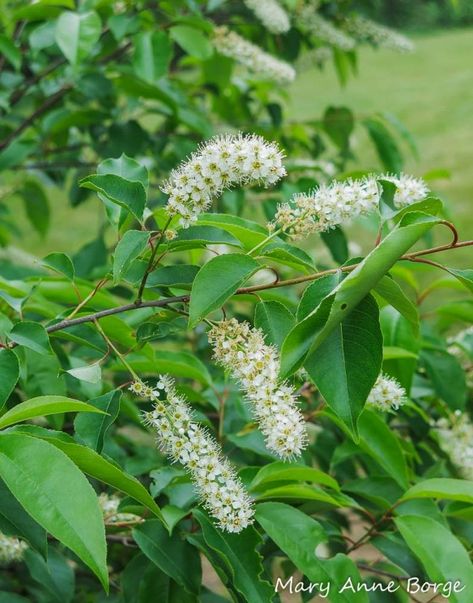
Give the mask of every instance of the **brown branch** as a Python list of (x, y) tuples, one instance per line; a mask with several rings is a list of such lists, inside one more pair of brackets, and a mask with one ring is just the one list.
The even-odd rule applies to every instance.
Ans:
[(16, 105), (32, 86), (33, 86), (45, 77), (54, 71), (60, 66), (66, 63), (66, 59), (58, 59), (42, 71), (39, 72), (31, 78), (25, 82), (24, 82), (23, 86), (15, 90), (10, 97), (9, 103), (11, 107)]
[[(152, 308), (163, 307), (177, 303), (186, 303), (190, 300), (190, 295), (182, 295), (162, 299), (146, 301), (138, 301), (104, 310), (69, 320), (63, 320), (46, 328), (47, 333), (56, 332), (77, 325), (91, 322), (104, 317), (142, 308)], [(279, 281), (272, 283), (240, 288), (236, 291), (236, 295), (241, 295), (276, 288), (293, 285), (316, 280), (329, 274), (333, 274), (339, 271), (346, 272), (354, 270), (360, 263), (348, 266), (344, 266), (315, 273), (301, 277)], [(399, 260), (412, 260), (413, 257), (444, 251), (448, 249), (456, 249), (473, 245), (473, 240), (458, 242), (454, 245), (443, 246), (421, 250), (400, 257)], [(13, 348), (17, 345), (13, 342), (9, 347)]]
[(401, 581), (405, 581), (409, 580), (412, 576), (404, 575), (399, 575), (386, 571), (378, 569), (366, 564), (361, 563), (357, 563), (357, 567), (362, 570), (367, 571), (383, 576), (391, 578), (397, 580)]

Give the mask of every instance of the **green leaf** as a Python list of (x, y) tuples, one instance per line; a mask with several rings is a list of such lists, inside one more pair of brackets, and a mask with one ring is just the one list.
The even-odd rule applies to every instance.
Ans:
[(0, 475), (12, 493), (31, 516), (58, 540), (73, 551), (98, 577), (106, 590), (108, 590), (108, 574), (106, 560), (106, 548), (105, 533), (102, 514), (94, 491), (85, 477), (68, 457), (54, 446), (42, 440), (21, 434), (9, 433), (1, 433), (0, 438)]
[(461, 270), (459, 269), (447, 268), (448, 272), (454, 276), (471, 292), (473, 292), (473, 269), (465, 269)]
[(458, 580), (463, 591), (459, 593), (452, 593), (449, 599), (452, 603), (470, 603), (473, 590), (473, 568), (472, 563), (467, 552), (457, 538), (446, 528), (431, 518), (418, 515), (405, 515), (396, 519), (395, 523), (409, 547), (422, 563), (431, 581), (438, 583), (449, 581), (453, 584)]
[(136, 75), (146, 81), (153, 83), (167, 73), (169, 64), (172, 57), (172, 46), (165, 31), (145, 31), (136, 35), (133, 40), (134, 45), (133, 66)]
[(145, 506), (157, 517), (163, 519), (160, 509), (149, 493), (138, 480), (104, 458), (90, 448), (75, 443), (71, 438), (63, 439), (64, 433), (58, 438), (58, 433), (36, 427), (32, 430), (30, 425), (13, 428), (20, 433), (40, 437), (58, 448), (68, 456), (77, 466), (80, 470), (94, 478), (128, 495)]
[(199, 556), (195, 548), (185, 541), (177, 534), (170, 536), (159, 520), (148, 520), (134, 528), (132, 533), (136, 542), (145, 555), (163, 571), (189, 592), (197, 595), (200, 589), (201, 579), (201, 569)]
[(31, 550), (25, 550), (24, 560), (32, 578), (41, 586), (56, 603), (69, 603), (72, 599), (75, 587), (75, 580), (74, 571), (63, 556), (55, 549), (51, 547), (48, 552), (47, 560), (43, 559), (39, 554)]
[(323, 117), (323, 126), (328, 135), (340, 150), (346, 152), (349, 146), (349, 139), (354, 127), (354, 117), (352, 112), (346, 107), (333, 107), (331, 106), (327, 108)]
[(87, 446), (100, 453), (103, 447), (105, 434), (116, 419), (120, 409), (121, 390), (114, 390), (90, 401), (90, 405), (105, 414), (98, 414), (88, 415), (82, 414), (77, 416), (74, 422), (75, 433)]
[(200, 268), (199, 266), (183, 264), (177, 264), (179, 265), (168, 266), (164, 266), (157, 269), (150, 273), (147, 282), (147, 287), (174, 287), (189, 290)]
[(147, 247), (150, 234), (148, 231), (128, 230), (117, 244), (114, 255), (113, 264), (113, 275), (114, 283), (116, 283), (120, 280), (130, 267), (131, 263), (143, 253)]
[(434, 498), (454, 500), (473, 504), (473, 482), (465, 480), (448, 478), (432, 478), (420, 482), (411, 487), (403, 496), (401, 500), (407, 500), (417, 498)]
[(17, 356), (11, 350), (5, 349), (0, 349), (0, 410), (1, 410), (14, 389), (19, 377), (19, 365)]
[(340, 489), (337, 481), (326, 473), (318, 469), (300, 464), (290, 463), (278, 461), (278, 462), (268, 464), (260, 469), (253, 479), (250, 485), (250, 490), (260, 490), (268, 484), (274, 485), (274, 482), (281, 482), (290, 481), (318, 483), (336, 490)]
[(359, 445), (362, 450), (368, 454), (392, 477), (404, 490), (408, 488), (408, 469), (403, 450), (398, 439), (383, 419), (378, 416), (375, 412), (365, 410), (360, 417), (358, 425), (359, 429), (360, 441)]
[(20, 192), (23, 199), (27, 216), (32, 226), (40, 236), (44, 237), (48, 231), (50, 220), (50, 211), (48, 199), (44, 188), (37, 180), (29, 179), (23, 183)]
[(66, 373), (79, 380), (84, 381), (88, 383), (97, 384), (101, 382), (102, 376), (101, 366), (99, 362), (97, 362), (90, 365), (81, 366), (65, 371)]
[(147, 191), (149, 183), (149, 176), (146, 167), (135, 160), (122, 153), (120, 157), (116, 158), (111, 158), (101, 161), (97, 167), (97, 174), (102, 175), (115, 175), (134, 182), (140, 182)]
[(287, 484), (289, 485), (280, 486), (266, 489), (261, 492), (256, 494), (256, 500), (259, 501), (277, 499), (275, 500), (304, 501), (317, 501), (323, 503), (332, 505), (337, 507), (341, 505), (337, 498), (329, 494), (321, 489), (314, 486), (310, 486), (303, 484)]
[(42, 264), (47, 267), (58, 273), (62, 274), (68, 279), (72, 281), (74, 280), (75, 274), (74, 266), (69, 256), (63, 253), (55, 252), (49, 254), (42, 260)]
[(251, 257), (241, 254), (227, 254), (213, 258), (200, 269), (193, 283), (189, 308), (189, 326), (193, 327), (212, 311), (219, 308), (261, 267), (259, 263)]
[(82, 187), (96, 191), (114, 203), (130, 211), (138, 220), (142, 219), (147, 197), (145, 188), (141, 182), (137, 181), (131, 181), (120, 176), (112, 174), (94, 174), (82, 179), (79, 184)]
[(339, 227), (335, 227), (328, 231), (319, 233), (323, 241), (328, 248), (333, 259), (340, 264), (345, 263), (348, 259), (349, 255), (348, 244), (343, 230)]
[(320, 391), (327, 403), (346, 424), (353, 433), (357, 434), (357, 421), (369, 394), (381, 370), (382, 358), (382, 336), (380, 327), (378, 306), (371, 296), (367, 296), (347, 317), (336, 326), (314, 352), (308, 354), (303, 366)]
[(101, 32), (101, 23), (100, 18), (96, 12), (92, 11), (81, 13), (77, 13), (66, 11), (59, 16), (56, 25), (55, 36), (56, 42), (64, 55), (71, 64), (75, 65), (79, 63), (89, 55), (100, 36)]
[(294, 325), (295, 321), (294, 317), (290, 311), (281, 303), (276, 301), (262, 301), (257, 304), (255, 310), (255, 320), (254, 318), (255, 327), (260, 328), (265, 334), (267, 343), (276, 345), (279, 349), (287, 334)]
[(169, 250), (195, 249), (204, 247), (211, 244), (223, 244), (237, 247), (241, 247), (240, 241), (225, 230), (214, 226), (207, 226), (195, 225), (188, 228), (179, 230), (176, 238), (170, 241), (167, 245)]
[(286, 338), (283, 344), (281, 362), (281, 373), (284, 378), (299, 368), (304, 362), (309, 352), (314, 352), (322, 343), (329, 334), (369, 292), (388, 271), (398, 258), (406, 252), (415, 242), (432, 228), (438, 219), (415, 212), (406, 215), (396, 228), (374, 249), (306, 318), (296, 325)]
[(17, 71), (20, 69), (21, 65), (22, 58), (20, 49), (4, 34), (0, 34), (0, 53)]
[(392, 360), (384, 356), (383, 370), (397, 379), (409, 395), (415, 370), (417, 365), (420, 342), (417, 335), (415, 334), (413, 325), (404, 318), (397, 310), (390, 306), (386, 306), (381, 311), (381, 324), (385, 348), (400, 348), (407, 351), (415, 356), (415, 358), (409, 358), (405, 357)]
[(418, 334), (419, 330), (419, 313), (417, 308), (414, 304), (405, 294), (397, 282), (388, 276), (384, 276), (376, 285), (374, 288), (375, 293), (379, 295), (387, 302), (391, 305), (410, 322), (414, 330), (414, 334)]
[(79, 412), (104, 413), (102, 411), (89, 404), (66, 397), (49, 395), (50, 396), (42, 396), (30, 399), (15, 406), (4, 414), (0, 419), (0, 429), (10, 426), (17, 423), (41, 416), (47, 416), (53, 414), (69, 412)]
[(185, 25), (178, 25), (170, 28), (169, 32), (172, 39), (186, 52), (190, 55), (202, 60), (208, 59), (213, 53), (213, 48), (208, 38), (200, 31), (192, 27)]
[(8, 335), (9, 339), (40, 354), (48, 354), (52, 353), (47, 332), (43, 326), (38, 323), (26, 321), (16, 323)]
[(265, 580), (261, 578), (263, 572), (262, 559), (257, 549), (261, 542), (261, 538), (253, 527), (247, 527), (240, 534), (225, 533), (215, 527), (206, 514), (199, 509), (194, 509), (193, 514), (201, 526), (205, 543), (214, 551), (217, 558), (231, 577), (232, 586), (242, 595), (244, 601), (251, 601), (251, 603), (270, 603), (274, 597), (274, 588)]
[[(174, 376), (197, 380), (201, 383), (208, 385), (212, 382), (211, 377), (205, 364), (194, 355), (188, 352), (175, 352), (164, 350), (160, 350), (152, 360), (143, 360), (132, 357), (128, 357), (129, 363), (134, 370), (139, 373), (150, 373), (155, 379), (159, 373), (168, 373)], [(111, 368), (118, 370), (123, 370), (122, 365), (118, 363)]]
[(338, 592), (350, 576), (354, 584), (361, 582), (359, 574), (354, 562), (345, 555), (339, 554), (329, 560), (319, 559), (316, 554), (316, 549), (319, 544), (326, 542), (328, 538), (321, 524), (301, 511), (285, 504), (272, 502), (258, 504), (256, 510), (256, 519), (267, 534), (305, 576), (313, 583), (318, 582), (331, 583), (330, 599), (331, 603), (368, 603), (368, 596), (366, 592)]
[(5, 524), (10, 528), (10, 533), (28, 541), (28, 543), (45, 557), (47, 554), (47, 538), (46, 531), (36, 522), (31, 517), (23, 508), (7, 487), (4, 482), (0, 479), (0, 526), (2, 531), (6, 531)]
[(401, 152), (394, 138), (382, 121), (378, 118), (367, 118), (362, 122), (365, 126), (371, 139), (374, 144), (380, 159), (385, 169), (390, 172), (398, 173), (402, 171), (403, 165), (403, 160)]
[(437, 349), (421, 349), (421, 360), (430, 379), (437, 395), (445, 401), (452, 410), (464, 410), (467, 398), (467, 386), (465, 377), (465, 373), (457, 358), (445, 350)]
[(246, 249), (251, 249), (263, 241), (268, 235), (268, 231), (258, 223), (235, 216), (224, 214), (201, 214), (198, 219), (197, 225), (201, 225), (217, 227), (231, 234), (243, 244)]

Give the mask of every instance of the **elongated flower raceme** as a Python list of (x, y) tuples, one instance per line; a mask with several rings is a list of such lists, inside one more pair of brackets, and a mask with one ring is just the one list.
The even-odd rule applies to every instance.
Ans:
[(266, 344), (261, 330), (253, 328), (246, 322), (240, 323), (235, 319), (219, 322), (209, 331), (209, 340), (213, 346), (214, 356), (218, 363), (231, 373), (238, 381), (245, 392), (246, 397), (251, 404), (253, 413), (260, 429), (265, 437), (267, 448), (274, 453), (284, 459), (289, 459), (300, 455), (307, 444), (307, 437), (305, 423), (301, 413), (297, 406), (297, 398), (294, 390), (288, 383), (280, 383), (278, 378), (279, 368), (279, 357), (275, 347)]
[(295, 79), (296, 73), (293, 67), (286, 62), (279, 59), (264, 51), (259, 47), (224, 26), (214, 29), (213, 44), (218, 52), (223, 55), (233, 59), (260, 77), (273, 81), (281, 85), (285, 85), (290, 83)]
[(99, 496), (99, 504), (102, 510), (105, 522), (109, 524), (111, 523), (130, 522), (138, 522), (142, 520), (142, 518), (136, 515), (129, 513), (124, 513), (119, 511), (119, 507), (121, 500), (118, 496), (103, 492)]
[(359, 15), (355, 15), (345, 18), (344, 27), (347, 32), (356, 39), (362, 42), (367, 42), (375, 46), (392, 50), (399, 52), (410, 52), (414, 50), (414, 44), (406, 37), (390, 28), (375, 22)]
[(317, 11), (317, 6), (308, 4), (300, 11), (297, 21), (298, 25), (306, 32), (316, 36), (320, 40), (333, 47), (346, 51), (353, 50), (356, 44), (354, 39), (349, 36), (348, 34), (336, 27), (329, 21), (320, 15)]
[(245, 5), (251, 10), (268, 31), (277, 34), (287, 32), (290, 28), (290, 22), (288, 14), (279, 3), (277, 0), (244, 0)]
[(378, 180), (388, 180), (396, 184), (396, 191), (394, 197), (394, 203), (399, 209), (425, 198), (429, 190), (423, 180), (403, 174), (389, 175), (371, 176), (358, 180), (348, 180), (341, 182), (333, 182), (329, 185), (323, 185), (309, 193), (296, 193), (289, 202), (281, 204), (278, 208), (273, 221), (268, 225), (270, 229), (279, 228), (295, 239), (303, 238), (315, 232), (325, 232), (335, 227), (346, 223), (356, 218), (379, 210), (380, 190)]
[(437, 436), (440, 447), (450, 458), (451, 462), (456, 466), (461, 476), (466, 479), (473, 481), (473, 426), (467, 414), (456, 411), (454, 419), (450, 421), (445, 418), (440, 419), (432, 425)]
[(159, 445), (162, 452), (175, 462), (179, 462), (185, 467), (197, 489), (203, 505), (218, 522), (221, 529), (230, 532), (239, 532), (252, 523), (254, 511), (252, 501), (229, 461), (223, 457), (220, 447), (209, 433), (193, 420), (192, 409), (176, 391), (174, 382), (169, 376), (161, 376), (150, 397), (154, 402), (154, 409), (145, 415), (146, 422), (156, 430)]
[(258, 135), (237, 135), (219, 136), (209, 140), (177, 168), (171, 172), (169, 179), (161, 189), (169, 195), (167, 210), (170, 216), (180, 215), (180, 225), (185, 228), (197, 220), (198, 215), (210, 207), (214, 198), (218, 197), (225, 189), (233, 186), (258, 184), (268, 186), (274, 184), (287, 173), (282, 163), (283, 154), (275, 143), (268, 142)]
[(400, 385), (396, 379), (380, 374), (370, 393), (366, 402), (367, 407), (385, 412), (391, 410), (398, 410), (405, 402), (407, 397), (404, 388)]
[(22, 561), (25, 550), (28, 548), (27, 543), (15, 537), (8, 536), (0, 532), (0, 566), (8, 565), (9, 563)]

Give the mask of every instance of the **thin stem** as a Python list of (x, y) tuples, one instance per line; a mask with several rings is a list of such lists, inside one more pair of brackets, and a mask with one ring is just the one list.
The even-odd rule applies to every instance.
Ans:
[(142, 302), (142, 297), (146, 284), (149, 275), (154, 268), (154, 263), (158, 249), (164, 237), (165, 233), (171, 222), (172, 218), (170, 216), (166, 223), (161, 231), (160, 235), (153, 249), (146, 269), (141, 282), (139, 288), (135, 304), (140, 306)]
[(250, 251), (246, 254), (251, 256), (256, 251), (265, 245), (271, 240), (275, 237), (282, 232), (283, 228), (279, 228), (279, 229), (274, 231), (271, 235), (269, 235), (262, 241), (250, 250)]
[[(137, 303), (135, 302), (112, 308), (69, 320), (63, 320), (46, 328), (47, 332), (51, 333), (65, 329), (76, 325), (94, 321), (100, 318), (142, 308), (164, 307), (176, 303), (186, 303), (190, 300), (190, 295), (181, 295), (157, 300), (153, 300)], [(355, 269), (359, 264), (356, 264), (348, 266), (344, 266), (315, 273), (301, 277), (284, 280), (269, 284), (257, 285), (250, 287), (244, 287), (237, 290), (236, 294), (240, 295), (265, 290), (293, 285), (316, 280), (326, 275), (335, 273), (339, 271), (345, 272), (349, 272)], [(457, 249), (473, 245), (473, 240), (459, 242), (454, 245), (441, 246), (422, 250), (399, 257), (400, 260), (410, 260), (414, 257), (445, 251), (451, 249)], [(13, 342), (9, 347), (14, 348), (17, 344)]]
[(128, 370), (135, 380), (139, 381), (140, 379), (139, 377), (133, 369), (129, 364), (125, 358), (112, 342), (106, 334), (100, 325), (97, 319), (94, 319), (94, 323), (97, 329), (100, 333), (106, 342), (110, 349), (114, 350), (113, 351), (125, 367)]

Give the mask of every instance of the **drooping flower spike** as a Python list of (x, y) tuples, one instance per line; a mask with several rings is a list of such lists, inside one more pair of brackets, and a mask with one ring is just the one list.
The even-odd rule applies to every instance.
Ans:
[(268, 31), (277, 34), (287, 32), (290, 28), (290, 21), (287, 13), (277, 0), (244, 0), (245, 5), (251, 10)]
[(299, 239), (307, 236), (315, 232), (325, 232), (335, 227), (346, 223), (360, 216), (367, 215), (378, 210), (381, 193), (378, 180), (388, 180), (394, 183), (397, 188), (394, 198), (394, 203), (399, 209), (425, 198), (428, 193), (428, 188), (422, 179), (412, 177), (404, 174), (394, 175), (371, 176), (358, 180), (348, 180), (340, 182), (333, 182), (329, 185), (323, 185), (308, 193), (296, 193), (289, 202), (279, 205), (273, 221), (268, 225), (270, 229), (280, 228), (294, 239)]
[(378, 47), (401, 52), (410, 52), (414, 50), (414, 44), (408, 38), (396, 31), (360, 15), (353, 15), (346, 18), (344, 22), (344, 26), (346, 31), (357, 40), (370, 43)]
[(227, 188), (234, 186), (259, 184), (265, 186), (273, 185), (287, 173), (282, 164), (283, 154), (275, 143), (268, 142), (259, 136), (238, 134), (221, 136), (210, 139), (177, 168), (172, 171), (168, 180), (161, 189), (169, 195), (166, 208), (170, 216), (180, 216), (180, 225), (185, 228), (197, 220), (198, 215), (209, 208), (214, 200)]
[(450, 421), (444, 417), (431, 425), (437, 435), (440, 447), (450, 458), (451, 462), (456, 466), (461, 476), (468, 480), (473, 480), (473, 425), (467, 414), (456, 410), (454, 419)]
[[(220, 447), (211, 435), (193, 419), (193, 412), (183, 397), (176, 392), (174, 381), (168, 376), (161, 376), (150, 398), (154, 403), (154, 410), (145, 414), (145, 421), (156, 430), (158, 444), (162, 452), (174, 462), (180, 462), (188, 472), (198, 492), (202, 504), (217, 521), (221, 529), (230, 532), (239, 532), (252, 523), (254, 511), (252, 502), (234, 468), (227, 459), (223, 457)], [(131, 390), (136, 391), (135, 383)]]
[(308, 443), (304, 419), (297, 405), (297, 397), (295, 391), (289, 384), (280, 382), (278, 376), (280, 366), (278, 353), (275, 347), (265, 343), (263, 331), (253, 328), (247, 322), (239, 323), (235, 318), (217, 323), (209, 332), (209, 340), (212, 344), (215, 360), (237, 380), (243, 389), (246, 397), (251, 404), (252, 412), (263, 435), (268, 449), (283, 459), (287, 460), (300, 455)]
[(286, 85), (290, 83), (295, 79), (296, 73), (293, 67), (288, 63), (273, 56), (226, 27), (222, 26), (215, 29), (213, 41), (214, 46), (219, 53), (234, 60), (262, 78), (273, 81), (281, 85)]
[(308, 33), (315, 36), (321, 41), (333, 47), (339, 48), (344, 51), (350, 51), (354, 49), (356, 44), (355, 40), (349, 35), (335, 26), (329, 21), (320, 15), (317, 10), (317, 6), (306, 4), (300, 12), (297, 21), (298, 26)]
[(370, 393), (366, 402), (367, 407), (384, 412), (391, 410), (397, 411), (405, 402), (407, 398), (406, 392), (396, 379), (381, 374), (377, 379)]

